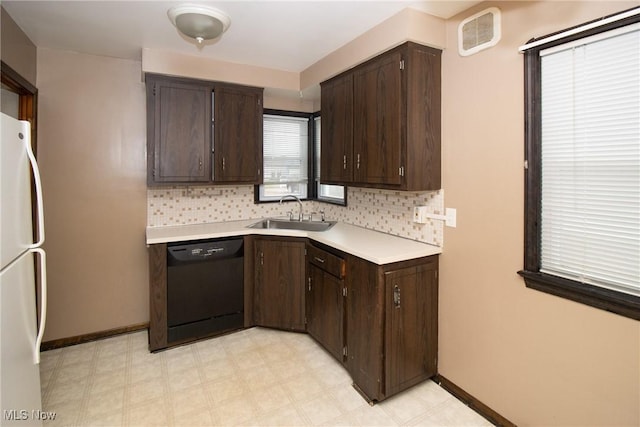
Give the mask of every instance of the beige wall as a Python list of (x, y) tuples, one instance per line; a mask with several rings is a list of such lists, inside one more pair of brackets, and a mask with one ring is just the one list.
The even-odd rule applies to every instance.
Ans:
[(300, 78), (300, 87), (305, 88), (323, 81), (373, 57), (380, 53), (400, 44), (405, 41), (410, 40), (438, 48), (443, 48), (445, 44), (445, 21), (441, 19), (410, 8), (406, 8), (315, 63), (302, 72)]
[[(638, 4), (634, 2), (620, 3), (599, 2), (497, 2), (503, 13), (503, 39), (496, 47), (464, 59), (456, 53), (456, 26), (461, 19), (493, 3), (475, 8), (445, 23), (446, 47), (443, 56), (443, 184), (446, 206), (458, 208), (458, 228), (446, 228), (444, 253), (441, 258), (439, 371), (445, 376), (518, 425), (640, 425), (640, 326), (637, 322), (525, 288), (516, 272), (522, 267), (523, 147), (523, 69), (517, 47), (532, 36), (539, 36)], [(47, 222), (47, 248), (49, 256), (50, 314), (45, 341), (148, 321), (146, 257), (143, 230), (146, 223), (144, 86), (140, 81), (141, 63), (42, 49), (38, 50), (38, 87), (40, 91), (40, 142)], [(333, 63), (318, 64), (318, 75), (343, 68), (342, 57), (350, 55), (348, 46)], [(351, 45), (351, 54), (358, 59), (354, 46), (376, 45), (379, 35)]]
[[(439, 368), (440, 373), (518, 425), (617, 425), (640, 426), (640, 323), (629, 319), (526, 288), (516, 272), (523, 267), (523, 60), (516, 48), (534, 36), (540, 36), (635, 6), (637, 2), (616, 3), (610, 2), (501, 2), (482, 4), (447, 22), (447, 47), (443, 54), (443, 184), (446, 206), (458, 208), (457, 228), (445, 228), (444, 252), (441, 258)], [(496, 5), (502, 10), (503, 38), (497, 46), (466, 58), (458, 56), (456, 29), (461, 20), (491, 5)]]
[(45, 341), (148, 322), (148, 283), (145, 238), (146, 214), (146, 165), (145, 160), (146, 130), (144, 85), (141, 81), (140, 62), (101, 57), (39, 48), (37, 86), (39, 90), (39, 162), (42, 170), (46, 234), (45, 248), (48, 255), (49, 307)]
[(261, 87), (268, 87), (296, 91), (300, 90), (298, 73), (261, 67), (239, 64), (216, 60), (212, 58), (160, 50), (150, 49), (142, 49), (142, 71), (146, 72), (182, 76), (207, 80), (230, 82), (246, 85)]
[(35, 85), (36, 81), (37, 66), (36, 53), (36, 47), (5, 10), (6, 9), (0, 7), (0, 23), (0, 51), (2, 60), (31, 84)]

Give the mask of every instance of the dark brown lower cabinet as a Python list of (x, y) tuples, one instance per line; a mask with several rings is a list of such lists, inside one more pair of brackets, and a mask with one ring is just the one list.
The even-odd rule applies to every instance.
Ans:
[[(370, 402), (381, 401), (435, 375), (437, 370), (438, 298), (438, 255), (383, 265), (378, 265), (354, 256), (299, 238), (245, 237), (245, 327), (261, 326), (294, 331), (306, 331), (331, 354), (345, 366), (352, 378), (354, 387)], [(166, 243), (149, 246), (150, 286), (150, 312), (149, 349), (155, 351), (176, 344), (167, 342), (167, 290)]]
[(304, 331), (305, 305), (304, 300), (305, 264), (305, 241), (298, 239), (276, 238), (271, 237), (267, 239), (256, 238), (254, 242), (254, 270), (255, 274), (253, 311), (254, 325), (289, 330)]
[(385, 307), (386, 311), (385, 338), (385, 395), (392, 395), (436, 374), (437, 364), (437, 263), (426, 264), (385, 272)]
[(350, 255), (347, 259), (346, 284), (347, 289), (346, 306), (346, 324), (347, 368), (354, 382), (354, 386), (370, 401), (381, 401), (436, 374), (437, 370), (437, 330), (438, 284), (437, 280), (438, 260), (436, 256), (384, 265), (376, 265)]
[(167, 347), (168, 343), (167, 324), (167, 243), (148, 245), (149, 267), (149, 300), (150, 316), (148, 338), (150, 351), (156, 351)]
[(339, 361), (343, 361), (344, 353), (344, 301), (345, 283), (343, 279), (345, 272), (345, 264), (344, 260), (332, 254), (310, 245), (307, 245), (307, 285), (305, 303), (306, 301), (306, 325), (308, 333)]

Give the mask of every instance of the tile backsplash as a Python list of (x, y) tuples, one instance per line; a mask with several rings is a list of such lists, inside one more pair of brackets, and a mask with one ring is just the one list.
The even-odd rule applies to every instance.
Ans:
[[(429, 220), (427, 224), (418, 224), (413, 222), (413, 206), (428, 206), (431, 213), (444, 214), (444, 190), (432, 192), (409, 192), (349, 187), (348, 192), (348, 207), (340, 206), (314, 201), (303, 201), (305, 213), (325, 211), (325, 215), (328, 220), (335, 220), (439, 246), (443, 244), (443, 221)], [(167, 188), (151, 188), (147, 190), (147, 225), (153, 227), (218, 222), (279, 216), (283, 216), (292, 209), (291, 203), (269, 203), (255, 204), (253, 185), (239, 186), (175, 187)]]

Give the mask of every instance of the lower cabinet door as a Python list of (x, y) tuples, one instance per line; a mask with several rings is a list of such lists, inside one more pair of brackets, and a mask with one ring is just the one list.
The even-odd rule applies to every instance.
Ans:
[(386, 314), (385, 337), (385, 395), (389, 396), (420, 382), (436, 374), (437, 342), (437, 282), (435, 264), (428, 264), (385, 273), (385, 302)]
[(378, 277), (379, 270), (377, 266), (359, 258), (348, 256), (347, 261), (346, 274), (345, 279), (347, 283), (346, 312), (346, 326), (347, 360), (346, 365), (355, 386), (370, 402), (383, 399), (383, 342), (384, 312), (383, 303), (383, 286), (379, 284)]
[(343, 361), (344, 334), (343, 325), (343, 312), (344, 308), (343, 299), (343, 281), (326, 272), (312, 264), (309, 264), (309, 273), (307, 281), (306, 303), (307, 311), (307, 332), (321, 344), (339, 361)]
[(256, 239), (255, 244), (254, 321), (255, 325), (290, 330), (305, 331), (304, 317), (305, 242), (300, 241), (289, 241)]

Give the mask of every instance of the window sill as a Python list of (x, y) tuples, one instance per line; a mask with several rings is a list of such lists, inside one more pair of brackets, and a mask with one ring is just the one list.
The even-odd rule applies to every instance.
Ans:
[(344, 200), (337, 199), (323, 198), (316, 198), (315, 201), (322, 203), (330, 204), (335, 205), (346, 207), (347, 205), (346, 199)]
[(635, 296), (554, 276), (538, 272), (522, 270), (517, 273), (524, 278), (527, 287), (607, 311), (636, 320), (640, 320), (640, 297)]

